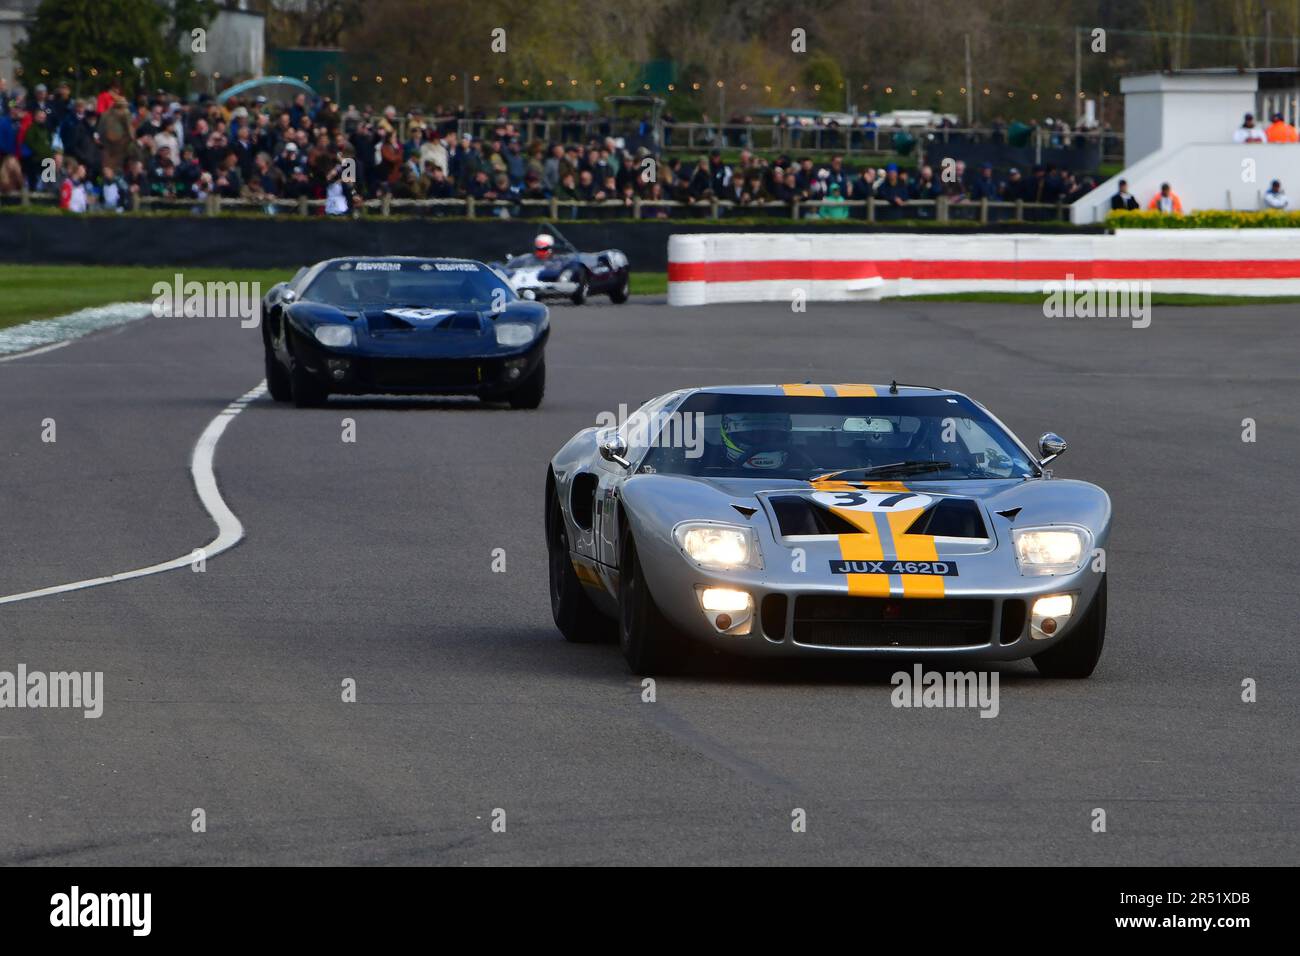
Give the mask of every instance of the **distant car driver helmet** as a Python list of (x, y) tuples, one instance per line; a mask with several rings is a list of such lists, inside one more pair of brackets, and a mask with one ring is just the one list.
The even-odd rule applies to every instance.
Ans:
[(534, 253), (537, 258), (544, 260), (549, 258), (554, 244), (554, 237), (548, 234), (540, 234), (535, 238), (534, 245)]
[(788, 456), (792, 427), (790, 415), (783, 413), (734, 413), (722, 415), (721, 438), (728, 461), (748, 469), (760, 469), (779, 468), (785, 465)]

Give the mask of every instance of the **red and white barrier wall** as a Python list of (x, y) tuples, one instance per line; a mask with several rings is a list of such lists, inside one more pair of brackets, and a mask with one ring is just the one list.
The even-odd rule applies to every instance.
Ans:
[(1076, 282), (1149, 282), (1152, 291), (1247, 296), (1300, 295), (1300, 230), (1280, 229), (1206, 230), (1132, 230), (1111, 235), (828, 233), (717, 233), (672, 235), (669, 240), (668, 302), (677, 306), (727, 302), (788, 301), (800, 289), (808, 300), (863, 301), (895, 296), (976, 291), (1042, 292), (1046, 282), (1065, 282), (1071, 274)]

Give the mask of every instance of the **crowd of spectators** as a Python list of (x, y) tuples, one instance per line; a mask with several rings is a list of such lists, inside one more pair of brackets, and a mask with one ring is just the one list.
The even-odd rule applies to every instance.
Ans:
[(670, 160), (665, 171), (665, 185), (672, 197), (691, 202), (717, 197), (743, 206), (768, 202), (821, 202), (812, 214), (825, 218), (848, 218), (847, 202), (872, 199), (888, 205), (876, 212), (877, 218), (927, 218), (935, 215), (931, 202), (944, 198), (952, 205), (979, 201), (1069, 204), (1096, 187), (1091, 176), (1082, 177), (1048, 164), (1035, 165), (1027, 174), (1013, 166), (1001, 177), (990, 162), (972, 171), (962, 160), (941, 160), (937, 167), (927, 164), (909, 170), (896, 163), (851, 165), (840, 155), (833, 155), (827, 163), (819, 163), (807, 156), (793, 158), (783, 154), (771, 160), (742, 149), (734, 166), (728, 165), (717, 150), (685, 170), (679, 160)]
[[(459, 132), (461, 114), (438, 107), (428, 116), (417, 110), (399, 118), (396, 108), (342, 107), (327, 97), (312, 102), (302, 93), (287, 104), (272, 104), (262, 97), (219, 103), (205, 96), (186, 103), (171, 94), (140, 95), (130, 100), (115, 86), (92, 97), (75, 97), (66, 83), (50, 91), (41, 83), (27, 93), (11, 94), (0, 86), (0, 193), (22, 189), (57, 192), (63, 209), (127, 209), (142, 197), (200, 203), (210, 195), (252, 201), (274, 211), (277, 200), (317, 199), (328, 214), (346, 214), (365, 198), (493, 200), (492, 212), (508, 216), (521, 199), (598, 202), (635, 207), (644, 218), (667, 217), (676, 210), (656, 203), (671, 200), (688, 206), (719, 201), (740, 206), (819, 201), (807, 214), (828, 218), (848, 217), (848, 203), (872, 197), (884, 204), (878, 218), (933, 218), (933, 206), (922, 201), (945, 197), (951, 203), (1022, 200), (1029, 203), (1069, 203), (1094, 187), (1093, 180), (1047, 165), (997, 174), (990, 164), (969, 171), (961, 161), (909, 169), (893, 164), (850, 164), (839, 154), (822, 163), (803, 155), (767, 157), (743, 148), (732, 163), (717, 148), (696, 160), (656, 159), (647, 148), (576, 123), (545, 126), (529, 116), (477, 124), (484, 137)], [(561, 139), (548, 142), (542, 135), (548, 130)]]

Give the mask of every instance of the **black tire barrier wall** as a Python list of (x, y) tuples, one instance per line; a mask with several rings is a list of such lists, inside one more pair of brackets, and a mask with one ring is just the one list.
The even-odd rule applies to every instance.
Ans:
[[(39, 264), (182, 266), (294, 269), (327, 258), (349, 255), (457, 256), (493, 261), (528, 250), (539, 224), (514, 220), (362, 219), (149, 216), (145, 215), (26, 215), (14, 213), (0, 216), (0, 262)], [(565, 236), (584, 252), (616, 248), (626, 253), (634, 271), (666, 272), (668, 236), (685, 232), (807, 232), (820, 227), (790, 223), (739, 227), (722, 222), (654, 221), (643, 222), (574, 222), (560, 226)], [(977, 229), (959, 226), (936, 226), (923, 230), (928, 233), (1105, 232), (1102, 226), (1077, 227), (1000, 224)], [(835, 221), (835, 232), (910, 232), (916, 229)]]

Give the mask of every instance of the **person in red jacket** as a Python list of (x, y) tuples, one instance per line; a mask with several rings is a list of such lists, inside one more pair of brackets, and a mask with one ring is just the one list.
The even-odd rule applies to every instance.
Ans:
[(1157, 210), (1166, 214), (1181, 215), (1183, 211), (1180, 198), (1173, 192), (1169, 183), (1163, 183), (1158, 194), (1151, 201), (1148, 208), (1152, 210)]
[(115, 102), (121, 95), (119, 84), (115, 82), (111, 86), (100, 93), (96, 100), (96, 114), (101, 117), (105, 115)]

